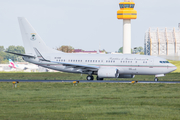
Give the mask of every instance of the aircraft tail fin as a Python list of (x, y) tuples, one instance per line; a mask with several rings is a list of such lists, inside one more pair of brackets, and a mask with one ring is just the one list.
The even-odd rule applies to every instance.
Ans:
[(61, 52), (48, 47), (41, 38), (35, 30), (27, 20), (26, 18), (20, 17), (18, 19), (21, 32), (24, 45), (26, 54), (29, 55), (33, 56), (36, 55), (36, 54), (33, 48), (37, 48), (40, 51), (46, 53), (59, 52)]
[(14, 63), (10, 58), (9, 60), (9, 64), (11, 64), (9, 66), (13, 67), (11, 68), (15, 68), (20, 67)]

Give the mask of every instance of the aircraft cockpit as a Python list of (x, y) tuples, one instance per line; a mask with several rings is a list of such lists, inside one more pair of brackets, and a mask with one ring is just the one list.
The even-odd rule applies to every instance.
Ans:
[(169, 63), (169, 61), (160, 61), (160, 63)]

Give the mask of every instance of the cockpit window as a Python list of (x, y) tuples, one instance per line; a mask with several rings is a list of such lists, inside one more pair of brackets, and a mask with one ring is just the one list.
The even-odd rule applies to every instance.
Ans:
[(160, 61), (160, 63), (169, 63), (169, 61)]

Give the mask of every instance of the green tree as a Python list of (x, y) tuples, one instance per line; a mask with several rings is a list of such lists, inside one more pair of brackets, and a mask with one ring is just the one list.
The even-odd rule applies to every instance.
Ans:
[(66, 46), (64, 45), (58, 48), (55, 49), (66, 53), (72, 53), (74, 49), (72, 46)]
[(107, 54), (107, 53), (105, 49), (101, 50), (98, 51), (103, 52), (106, 54)]
[(140, 53), (144, 51), (143, 46), (142, 48), (141, 46), (137, 48), (138, 52)]
[(134, 54), (144, 54), (144, 52), (142, 51), (144, 51), (143, 47), (139, 46), (141, 47), (135, 47), (133, 51)]
[(4, 49), (5, 51), (4, 46), (0, 46), (0, 52), (4, 51)]
[(4, 61), (6, 57), (6, 53), (2, 52), (5, 50), (4, 47), (5, 46), (0, 46), (0, 63), (4, 63)]
[(4, 59), (0, 54), (0, 62), (1, 64)]
[[(121, 47), (120, 49), (119, 47), (118, 53), (123, 53), (123, 47)], [(131, 49), (131, 53), (133, 53), (133, 49)]]
[[(25, 54), (25, 52), (24, 47), (20, 46), (10, 46), (5, 50), (8, 51), (18, 53)], [(13, 59), (11, 60), (16, 61), (20, 58), (20, 61), (22, 57), (15, 55), (7, 53), (5, 58), (8, 60), (9, 59)]]
[(118, 53), (123, 53), (123, 47), (121, 47), (120, 49), (119, 47)]

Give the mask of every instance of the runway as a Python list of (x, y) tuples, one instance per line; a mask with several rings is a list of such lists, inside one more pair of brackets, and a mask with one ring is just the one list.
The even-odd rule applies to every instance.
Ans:
[[(99, 81), (95, 80), (94, 81), (80, 80), (0, 80), (0, 82), (11, 82), (15, 81), (24, 82), (55, 82), (53, 83), (58, 82), (56, 83), (61, 82), (68, 82), (66, 83), (70, 82), (68, 83), (75, 81), (79, 81), (81, 83), (130, 83), (133, 81), (131, 80), (122, 81), (116, 80), (118, 81), (110, 80)], [(138, 81), (138, 83), (162, 83), (171, 84), (175, 84), (180, 83), (180, 81), (157, 81), (159, 82), (151, 81)]]

